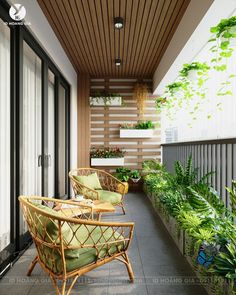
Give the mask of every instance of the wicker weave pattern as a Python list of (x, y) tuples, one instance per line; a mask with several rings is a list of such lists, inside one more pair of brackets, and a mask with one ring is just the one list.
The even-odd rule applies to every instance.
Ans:
[[(122, 261), (126, 265), (131, 281), (134, 278), (132, 269), (128, 257), (127, 252), (133, 233), (134, 223), (117, 223), (99, 222), (91, 219), (93, 215), (92, 207), (86, 206), (82, 206), (73, 202), (40, 197), (32, 197), (20, 196), (19, 198), (24, 216), (27, 222), (30, 234), (31, 234), (37, 249), (38, 255), (33, 261), (27, 275), (30, 275), (37, 261), (49, 275), (58, 294), (69, 294), (78, 277), (98, 266), (115, 259)], [(75, 250), (74, 254), (79, 249), (88, 250), (93, 249), (96, 258), (92, 263), (73, 270), (68, 270), (66, 259), (70, 250)], [(60, 212), (48, 213), (47, 211), (35, 206), (35, 202), (43, 202), (43, 204), (51, 208), (63, 203), (76, 205), (81, 208), (81, 213), (75, 218), (64, 217)], [(66, 282), (69, 277), (73, 280), (66, 293)], [(63, 282), (61, 290), (57, 287), (57, 280), (62, 280)], [(83, 229), (83, 236), (76, 234)], [(99, 232), (95, 240), (93, 233)], [(65, 231), (71, 234), (64, 235)]]
[(69, 175), (71, 182), (71, 184), (75, 194), (81, 194), (85, 196), (87, 198), (95, 200), (95, 199), (99, 199), (99, 195), (97, 191), (89, 188), (84, 185), (77, 180), (74, 176), (76, 176), (89, 175), (93, 173), (97, 173), (100, 183), (103, 189), (106, 190), (119, 193), (122, 195), (122, 199), (120, 203), (115, 205), (122, 207), (123, 212), (125, 215), (124, 203), (123, 205), (123, 200), (125, 193), (125, 185), (120, 181), (112, 175), (102, 170), (91, 168), (80, 168), (78, 169), (70, 170)]

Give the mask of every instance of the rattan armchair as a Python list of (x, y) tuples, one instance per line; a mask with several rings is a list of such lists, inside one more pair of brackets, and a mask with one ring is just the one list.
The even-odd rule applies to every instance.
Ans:
[[(37, 255), (33, 261), (28, 271), (29, 276), (37, 262), (40, 264), (44, 270), (50, 277), (57, 294), (69, 294), (77, 280), (80, 276), (99, 266), (116, 259), (122, 262), (126, 265), (130, 280), (133, 281), (134, 276), (127, 252), (129, 246), (133, 235), (134, 223), (97, 222), (91, 219), (93, 215), (92, 207), (80, 205), (74, 202), (34, 196), (35, 197), (24, 196), (20, 196), (19, 199), (28, 228), (37, 249)], [(56, 212), (53, 208), (66, 203), (67, 205), (74, 205), (71, 209), (72, 216), (76, 215), (76, 217), (66, 217), (63, 214), (63, 209)], [(58, 286), (58, 281), (62, 281), (62, 286)], [(68, 208), (66, 215), (68, 216)]]
[(124, 214), (125, 214), (125, 210), (123, 200), (124, 196), (126, 192), (126, 187), (124, 183), (123, 183), (115, 177), (107, 172), (106, 171), (92, 168), (77, 168), (79, 169), (74, 169), (69, 172), (69, 176), (73, 190), (76, 195), (81, 194), (85, 196), (85, 198), (96, 200), (100, 200), (99, 191), (95, 190), (88, 187), (79, 182), (76, 178), (76, 176), (80, 176), (89, 175), (93, 173), (97, 174), (101, 185), (103, 189), (111, 192), (115, 192), (120, 194), (121, 196), (121, 200), (117, 203), (113, 203), (113, 205), (121, 207)]

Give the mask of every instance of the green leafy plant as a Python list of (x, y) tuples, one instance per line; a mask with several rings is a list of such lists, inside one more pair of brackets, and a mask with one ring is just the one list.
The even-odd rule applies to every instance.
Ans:
[(176, 180), (178, 184), (182, 186), (187, 187), (195, 183), (197, 178), (197, 173), (198, 169), (196, 169), (193, 167), (192, 156), (190, 155), (187, 162), (186, 166), (183, 166), (180, 161), (176, 161), (175, 164), (175, 170)]
[(165, 171), (165, 167), (161, 164), (159, 160), (155, 160), (154, 159), (150, 160), (146, 160), (142, 162), (142, 168), (143, 173), (156, 173), (158, 171)]
[(91, 148), (90, 155), (91, 158), (120, 158), (124, 157), (125, 153), (126, 152), (117, 147), (113, 148), (109, 147), (105, 147), (103, 148)]
[(225, 209), (224, 205), (217, 192), (212, 188), (205, 184), (200, 183), (200, 184), (195, 185), (195, 189), (190, 187), (187, 189), (189, 193), (188, 196), (188, 201), (194, 210), (199, 213), (204, 214), (208, 216), (217, 217), (222, 216), (225, 211)]
[(196, 61), (189, 64), (184, 64), (182, 70), (180, 72), (180, 76), (185, 77), (185, 78), (188, 77), (189, 72), (193, 70), (196, 71), (199, 76), (207, 74), (210, 68), (211, 67), (206, 64), (207, 63), (203, 63), (197, 62)]
[(236, 215), (236, 181), (234, 180), (232, 180), (232, 186), (231, 188), (227, 187), (226, 186), (226, 190), (227, 190), (229, 194), (230, 200), (231, 204), (230, 202), (232, 212), (234, 215), (235, 217)]
[(220, 252), (218, 256), (215, 257), (215, 260), (212, 268), (210, 271), (215, 274), (218, 275), (225, 277), (233, 281), (236, 279), (236, 247), (235, 242), (231, 242), (230, 244), (226, 245), (227, 251), (227, 253)]
[(138, 170), (132, 170), (129, 175), (130, 175), (130, 178), (135, 179), (140, 179), (141, 176)]
[(186, 83), (182, 82), (178, 81), (180, 82), (175, 82), (170, 84), (166, 86), (167, 91), (172, 95), (175, 95), (176, 92), (180, 90), (183, 90), (185, 88), (185, 84)]
[(140, 122), (136, 124), (127, 123), (120, 125), (120, 128), (123, 129), (140, 129), (144, 130), (149, 129), (154, 129), (155, 127), (155, 126), (153, 122), (149, 120), (150, 121), (146, 121)]
[(128, 182), (128, 181), (130, 177), (130, 175), (131, 169), (124, 167), (119, 167), (116, 169), (116, 173), (113, 175), (116, 177), (121, 181), (124, 182)]
[(205, 244), (207, 243), (208, 245), (214, 243), (215, 239), (215, 232), (211, 229), (203, 228), (199, 228), (195, 231), (192, 231), (192, 235), (196, 240), (196, 242), (195, 247), (198, 248), (203, 244), (205, 243)]

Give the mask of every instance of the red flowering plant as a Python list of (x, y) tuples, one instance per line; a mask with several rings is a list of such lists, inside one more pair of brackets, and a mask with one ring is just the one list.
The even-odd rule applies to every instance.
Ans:
[(96, 148), (92, 147), (90, 151), (90, 157), (93, 158), (120, 158), (124, 157), (125, 151), (124, 151), (118, 147), (110, 148), (112, 147)]

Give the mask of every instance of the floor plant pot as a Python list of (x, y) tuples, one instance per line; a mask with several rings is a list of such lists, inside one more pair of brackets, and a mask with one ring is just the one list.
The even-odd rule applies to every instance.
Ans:
[(152, 129), (120, 129), (120, 138), (149, 138), (153, 137), (154, 130)]
[(124, 157), (120, 158), (91, 158), (91, 166), (124, 166)]

